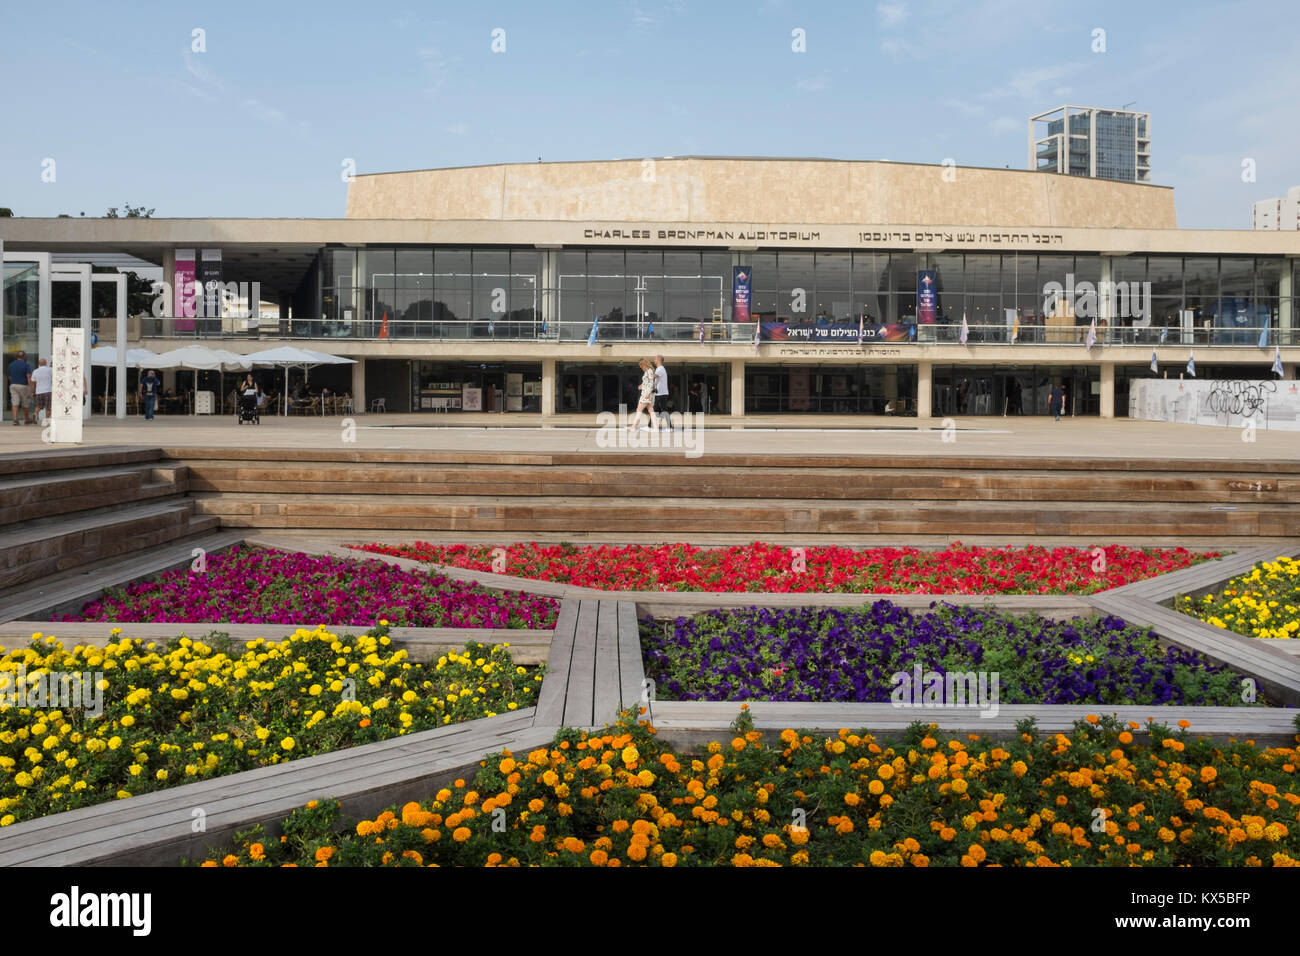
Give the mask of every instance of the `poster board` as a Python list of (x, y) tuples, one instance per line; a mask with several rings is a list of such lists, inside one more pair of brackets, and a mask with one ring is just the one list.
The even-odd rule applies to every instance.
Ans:
[(81, 328), (69, 329), (52, 329), (52, 385), (50, 419), (50, 441), (56, 443), (80, 443), (82, 438), (82, 410), (86, 373), (85, 337)]
[(464, 386), (462, 390), (462, 411), (482, 411), (482, 390), (476, 387)]

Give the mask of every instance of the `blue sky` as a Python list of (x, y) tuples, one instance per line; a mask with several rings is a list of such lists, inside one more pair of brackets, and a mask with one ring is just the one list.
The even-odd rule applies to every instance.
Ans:
[[(1300, 75), (1291, 3), (1060, 2), (1007, 0), (838, 3), (619, 0), (591, 3), (276, 3), (7, 3), (0, 25), (0, 203), (22, 216), (95, 215), (126, 202), (154, 207), (158, 216), (336, 217), (344, 214), (343, 160), (353, 159), (359, 173), (506, 162), (702, 155), (808, 156), (1026, 168), (1026, 117), (1063, 103), (1114, 106), (1130, 103), (1152, 114), (1152, 182), (1175, 187), (1180, 226), (1197, 228), (1250, 228), (1250, 204), (1300, 184)], [(42, 161), (55, 160), (55, 182), (42, 182)], [(1245, 159), (1255, 160), (1256, 182), (1241, 181)], [(505, 52), (492, 52), (493, 29), (504, 30)], [(806, 53), (791, 50), (796, 28), (806, 35)], [(1105, 30), (1105, 53), (1092, 52), (1097, 28)], [(193, 30), (203, 29), (206, 51), (194, 52)]]

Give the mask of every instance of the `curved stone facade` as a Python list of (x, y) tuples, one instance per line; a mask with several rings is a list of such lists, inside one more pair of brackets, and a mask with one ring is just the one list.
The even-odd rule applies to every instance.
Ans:
[(515, 220), (717, 223), (760, 222), (879, 225), (961, 223), (973, 226), (1018, 227), (1176, 229), (1173, 189), (1027, 171), (839, 160), (684, 158), (585, 162), (514, 164), (358, 175), (348, 187), (348, 219)]

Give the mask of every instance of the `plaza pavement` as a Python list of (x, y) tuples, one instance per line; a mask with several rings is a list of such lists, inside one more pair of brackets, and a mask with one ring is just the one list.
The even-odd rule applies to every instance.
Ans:
[[(1185, 425), (1119, 419), (1077, 418), (1056, 422), (1050, 417), (961, 417), (945, 442), (941, 420), (830, 416), (708, 416), (694, 442), (705, 459), (709, 454), (994, 456), (1099, 459), (1156, 458), (1234, 460), (1300, 460), (1300, 431), (1255, 431), (1253, 442), (1244, 441), (1241, 428)], [(265, 417), (260, 425), (239, 425), (229, 416), (158, 416), (152, 423), (137, 417), (121, 420), (97, 416), (84, 423), (81, 445), (47, 444), (41, 428), (0, 423), (0, 454), (105, 446), (265, 448), (269, 453), (284, 449), (371, 449), (505, 452), (521, 454), (627, 452), (667, 455), (685, 455), (682, 445), (653, 448), (606, 447), (592, 415), (484, 414), (357, 414), (351, 437), (341, 417)]]

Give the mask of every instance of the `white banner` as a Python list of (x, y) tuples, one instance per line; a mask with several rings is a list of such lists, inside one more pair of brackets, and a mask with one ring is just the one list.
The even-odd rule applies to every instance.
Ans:
[(85, 353), (85, 337), (82, 329), (52, 329), (52, 386), (50, 420), (50, 441), (57, 443), (80, 443), (82, 435), (83, 399), (89, 357)]

